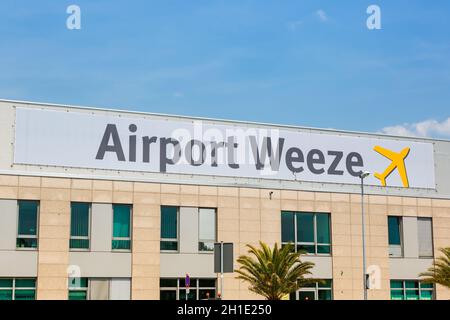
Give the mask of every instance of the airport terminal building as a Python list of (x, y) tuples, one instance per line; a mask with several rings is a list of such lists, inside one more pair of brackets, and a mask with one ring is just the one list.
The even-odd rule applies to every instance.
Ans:
[[(363, 299), (362, 207), (365, 213), (367, 271), (370, 275), (369, 299), (406, 299), (411, 300), (450, 299), (450, 289), (421, 282), (419, 275), (430, 267), (442, 247), (450, 247), (450, 141), (403, 137), (278, 125), (198, 118), (37, 103), (0, 100), (0, 300), (47, 299), (101, 300), (186, 299), (185, 274), (191, 277), (188, 299), (203, 299), (222, 293), (224, 299), (261, 299), (233, 274), (225, 274), (223, 291), (213, 267), (214, 242), (233, 242), (235, 258), (247, 252), (246, 244), (258, 245), (259, 241), (274, 244), (294, 243), (296, 250), (304, 250), (303, 260), (314, 261), (313, 278), (325, 280), (291, 295), (290, 299)], [(372, 173), (361, 182), (360, 174), (364, 170)], [(361, 197), (362, 185), (365, 194), (363, 203)]]

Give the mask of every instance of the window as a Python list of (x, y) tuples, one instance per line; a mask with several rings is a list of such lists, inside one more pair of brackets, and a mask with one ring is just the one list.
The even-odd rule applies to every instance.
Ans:
[(38, 245), (38, 236), (37, 232), (38, 228), (38, 211), (39, 203), (36, 201), (27, 201), (20, 200), (18, 203), (18, 230), (16, 244), (16, 248), (32, 248), (36, 249)]
[(14, 286), (13, 284), (14, 280), (12, 279), (0, 279), (0, 300), (13, 300), (13, 290)]
[(88, 300), (109, 300), (110, 294), (110, 279), (106, 278), (95, 278), (91, 279), (90, 277), (88, 287), (89, 288), (88, 293)]
[(295, 215), (291, 212), (282, 212), (282, 219), (281, 223), (282, 229), (281, 233), (282, 239), (282, 243), (294, 243), (296, 242), (295, 237)]
[(190, 285), (189, 292), (188, 294), (185, 285), (185, 278), (176, 279), (178, 278), (160, 278), (160, 300), (186, 300), (186, 293), (187, 295), (187, 300), (202, 300), (210, 298), (215, 298), (216, 294), (216, 279), (198, 279), (190, 278)]
[(389, 249), (389, 256), (394, 257), (403, 257), (402, 238), (402, 221), (401, 217), (393, 216), (388, 216), (388, 227)]
[(297, 220), (296, 224), (297, 232), (296, 231), (297, 238), (296, 240), (297, 250), (303, 250), (309, 253), (316, 253), (315, 247), (314, 234), (314, 213), (300, 213), (295, 215)]
[(177, 300), (178, 292), (178, 279), (160, 279), (160, 300)]
[(131, 296), (131, 278), (80, 278), (75, 277), (68, 279), (68, 299), (71, 300), (130, 300)]
[(282, 244), (293, 243), (295, 244), (296, 251), (302, 250), (307, 252), (308, 254), (331, 255), (330, 219), (330, 215), (326, 213), (287, 212), (282, 212)]
[(70, 247), (71, 249), (88, 250), (90, 246), (89, 233), (90, 235), (90, 217), (91, 205), (88, 203), (71, 203), (71, 224)]
[(113, 227), (112, 250), (130, 250), (131, 246), (131, 237), (130, 239), (131, 231), (131, 205), (113, 205)]
[(178, 251), (178, 211), (179, 213), (178, 207), (168, 206), (161, 206), (161, 234), (160, 251)]
[(210, 299), (211, 298), (215, 298), (216, 294), (216, 279), (199, 279), (198, 282), (198, 296), (200, 300)]
[(390, 280), (391, 294), (391, 300), (432, 300), (434, 297), (434, 286), (431, 284), (424, 283), (420, 281), (412, 280)]
[(316, 240), (317, 246), (316, 250), (318, 254), (331, 254), (330, 227), (329, 214), (318, 213), (315, 215), (316, 221)]
[(110, 281), (109, 300), (130, 300), (131, 298), (131, 278), (112, 278)]
[(216, 239), (216, 210), (212, 209), (200, 208), (199, 211), (199, 251), (214, 251), (214, 243)]
[(87, 300), (88, 296), (88, 278), (69, 278), (69, 286), (68, 299), (71, 300)]
[(309, 285), (302, 288), (296, 292), (290, 294), (290, 300), (332, 300), (332, 280), (328, 279), (326, 280), (322, 280)]
[(418, 234), (419, 256), (421, 258), (429, 258), (433, 257), (433, 249), (432, 226), (432, 222), (431, 218), (417, 218), (418, 230)]
[(36, 290), (36, 279), (32, 278), (27, 279), (23, 278), (11, 279), (0, 279), (0, 300), (35, 300)]

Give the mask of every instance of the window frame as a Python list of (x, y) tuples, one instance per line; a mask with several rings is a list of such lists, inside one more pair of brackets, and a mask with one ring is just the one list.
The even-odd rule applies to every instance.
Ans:
[[(217, 212), (217, 208), (207, 207), (199, 207), (198, 210), (198, 252), (202, 254), (213, 254), (214, 252), (214, 243), (217, 242), (218, 226), (217, 220), (218, 215)], [(201, 209), (205, 209), (214, 210), (214, 234), (215, 232), (214, 238), (212, 241), (213, 245), (213, 249), (211, 250), (200, 250), (200, 243), (210, 243), (212, 239), (201, 239), (200, 236), (200, 211)]]
[[(214, 296), (209, 296), (214, 299), (217, 294), (217, 278), (191, 278), (191, 281), (195, 280), (196, 281), (196, 285), (190, 287), (190, 290), (195, 290), (196, 294), (196, 300), (191, 300), (194, 301), (200, 301), (200, 290), (214, 290)], [(176, 280), (177, 282), (176, 287), (159, 287), (159, 291), (176, 291), (176, 301), (180, 301), (180, 293), (182, 290), (186, 290), (186, 286), (181, 286), (180, 282), (185, 280), (183, 279), (185, 278), (172, 278), (168, 277), (166, 278), (164, 277), (159, 280), (163, 279), (172, 280)], [(200, 281), (203, 280), (214, 280), (215, 282), (215, 287), (210, 287), (200, 286)]]
[[(36, 287), (37, 282), (37, 278), (29, 277), (17, 277), (19, 278), (9, 277), (10, 278), (1, 277), (0, 279), (3, 280), (12, 280), (12, 287), (0, 287), (0, 290), (11, 290), (11, 298), (10, 302), (16, 300), (16, 291), (33, 290), (34, 292), (34, 298), (31, 300), (36, 300), (37, 290), (37, 285)], [(34, 280), (35, 282), (35, 286), (33, 287), (21, 287), (17, 288), (16, 285), (16, 280)]]
[[(92, 203), (87, 202), (73, 201), (74, 202), (70, 202), (71, 207), (70, 218), (70, 227), (69, 248), (69, 252), (90, 252), (92, 243), (91, 243), (92, 214)], [(88, 216), (88, 236), (73, 236), (71, 235), (72, 227), (72, 204), (76, 204), (75, 203), (87, 204), (89, 205)], [(88, 240), (89, 245), (88, 248), (71, 248), (70, 245), (71, 240)]]
[[(421, 299), (421, 294), (423, 291), (430, 292), (430, 290), (432, 294), (431, 296), (431, 300), (435, 300), (436, 296), (435, 285), (433, 284), (431, 288), (422, 288), (423, 281), (422, 281), (415, 279), (408, 279), (404, 280), (400, 279), (391, 279), (390, 282), (390, 298), (392, 301), (392, 291), (401, 291), (402, 293), (402, 300), (406, 300), (415, 301), (412, 299), (407, 299), (407, 291), (413, 291), (417, 290), (418, 292), (418, 300), (428, 301), (428, 299)], [(414, 288), (406, 288), (406, 282), (408, 281), (413, 281), (419, 284), (418, 285), (418, 286)], [(402, 288), (392, 288), (392, 281), (402, 282)]]
[[(404, 258), (404, 245), (403, 226), (403, 216), (400, 216), (388, 215), (388, 249), (389, 258)], [(398, 219), (399, 223), (399, 233), (400, 245), (391, 245), (389, 242), (390, 242), (389, 235), (389, 218), (392, 217)], [(401, 251), (400, 255), (392, 255), (391, 252), (391, 247), (400, 247), (400, 251)]]
[[(314, 300), (318, 301), (319, 295), (319, 291), (329, 291), (331, 294), (331, 300), (334, 300), (333, 289), (333, 279), (319, 279), (322, 280), (329, 280), (331, 285), (330, 286), (322, 287), (319, 286), (319, 282), (317, 280), (314, 284), (314, 287), (305, 287), (298, 289), (300, 290), (295, 291), (295, 300), (299, 300), (299, 293), (302, 292), (314, 292)], [(321, 300), (324, 301), (326, 300)]]
[[(123, 204), (115, 203), (113, 204), (112, 205), (112, 232), (111, 247), (111, 251), (114, 252), (131, 252), (132, 250), (132, 239), (133, 219), (133, 205), (131, 204)], [(114, 237), (114, 207), (115, 205), (124, 206), (129, 206), (130, 210), (129, 214), (130, 216), (129, 233), (130, 237)], [(114, 249), (113, 246), (113, 241), (117, 240), (120, 241), (128, 240), (130, 244), (130, 248), (128, 249)]]
[(162, 205), (160, 207), (160, 220), (162, 224), (162, 208), (165, 207), (172, 207), (176, 208), (177, 212), (176, 216), (177, 220), (176, 226), (177, 230), (176, 234), (177, 238), (163, 238), (160, 234), (160, 245), (161, 247), (161, 242), (176, 242), (177, 244), (177, 249), (175, 250), (164, 250), (160, 249), (161, 254), (162, 253), (179, 253), (180, 251), (180, 206)]
[[(19, 199), (21, 200), (17, 200), (17, 208), (16, 227), (16, 250), (23, 251), (38, 251), (39, 249), (39, 235), (40, 213), (40, 201), (38, 200), (31, 200)], [(20, 219), (20, 202), (34, 202), (37, 204), (36, 209), (36, 235), (20, 235), (19, 233)], [(36, 239), (36, 246), (35, 248), (31, 247), (18, 247), (17, 245), (17, 241), (20, 239)]]
[(419, 281), (419, 300), (422, 300), (426, 301), (429, 299), (421, 299), (422, 293), (424, 291), (431, 291), (432, 295), (431, 296), (431, 300), (436, 300), (436, 293), (435, 286), (433, 283), (431, 288), (422, 288), (423, 281)]
[[(294, 211), (282, 210), (281, 215), (284, 212), (293, 213), (294, 217), (294, 249), (296, 253), (298, 251), (297, 246), (314, 246), (314, 253), (310, 253), (308, 252), (304, 253), (305, 255), (316, 256), (332, 256), (332, 231), (331, 214), (328, 212), (316, 212), (298, 211)], [(313, 214), (313, 228), (314, 242), (298, 242), (298, 236), (297, 232), (298, 230), (297, 215), (300, 214)], [(328, 243), (318, 243), (317, 236), (318, 232), (317, 227), (317, 214), (326, 214), (328, 217), (328, 226), (330, 242)], [(330, 253), (318, 253), (318, 246), (325, 246), (329, 247)], [(281, 242), (281, 245), (285, 245), (291, 242)]]
[(6, 300), (6, 299), (3, 301), (10, 301), (14, 300), (15, 293), (14, 295), (15, 279), (13, 278), (0, 278), (0, 280), (11, 280), (12, 284), (12, 286), (10, 287), (0, 287), (0, 291), (11, 291), (11, 300)]
[[(69, 276), (68, 281), (69, 281), (68, 286), (68, 300), (71, 300), (69, 299), (70, 295), (70, 292), (86, 292), (86, 301), (89, 300), (90, 288), (90, 278), (86, 277), (83, 277), (71, 278)], [(85, 287), (79, 287), (71, 288), (70, 285), (70, 279), (77, 279), (77, 278), (81, 280), (82, 278), (86, 279), (87, 286)], [(75, 301), (74, 299), (73, 301)]]

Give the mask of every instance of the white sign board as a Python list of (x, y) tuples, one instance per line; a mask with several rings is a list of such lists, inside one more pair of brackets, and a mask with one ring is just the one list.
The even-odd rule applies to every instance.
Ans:
[(208, 122), (126, 115), (107, 115), (76, 111), (57, 111), (17, 107), (14, 162), (18, 164), (117, 170), (145, 172), (155, 172), (287, 180), (327, 183), (359, 184), (358, 173), (365, 170), (378, 174), (367, 177), (366, 184), (431, 189), (435, 188), (433, 144), (420, 142), (376, 138), (347, 136), (329, 133), (305, 132), (295, 130), (255, 127), (233, 124), (212, 124)]

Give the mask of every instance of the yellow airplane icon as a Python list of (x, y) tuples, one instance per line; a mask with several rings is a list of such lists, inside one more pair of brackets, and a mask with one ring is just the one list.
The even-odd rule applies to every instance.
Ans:
[(402, 181), (404, 187), (407, 188), (409, 187), (409, 184), (405, 166), (404, 161), (410, 152), (410, 148), (405, 148), (399, 153), (397, 153), (379, 146), (375, 146), (374, 150), (380, 154), (393, 161), (386, 169), (383, 173), (375, 173), (374, 176), (381, 181), (382, 186), (386, 186), (386, 178), (397, 168)]

